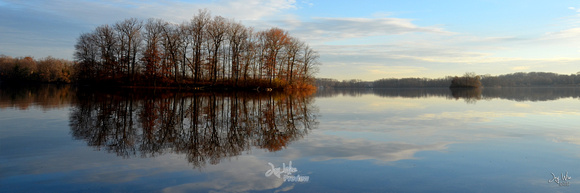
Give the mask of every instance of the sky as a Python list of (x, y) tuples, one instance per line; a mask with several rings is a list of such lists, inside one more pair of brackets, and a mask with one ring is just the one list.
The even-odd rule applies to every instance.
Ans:
[(113, 23), (129, 18), (160, 18), (169, 22), (181, 23), (189, 20), (201, 9), (208, 9), (214, 17), (218, 15), (240, 21), (246, 26), (260, 30), (277, 27), (287, 30), (292, 35), (306, 42), (321, 55), (318, 77), (342, 80), (355, 79), (369, 81), (385, 78), (419, 77), (432, 78), (461, 75), (467, 72), (495, 75), (519, 72), (552, 72), (562, 74), (574, 74), (580, 71), (580, 0), (471, 0), (467, 1), (441, 0), (376, 1), (360, 0), (355, 1), (309, 0), (184, 0), (177, 1), (161, 0), (0, 0), (0, 54), (16, 57), (23, 56), (32, 56), (37, 59), (49, 56), (73, 60), (74, 46), (80, 34), (93, 31), (96, 26)]

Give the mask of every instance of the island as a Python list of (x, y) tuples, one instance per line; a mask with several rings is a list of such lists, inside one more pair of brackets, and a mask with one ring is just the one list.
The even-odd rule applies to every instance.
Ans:
[(482, 85), (480, 80), (482, 78), (474, 73), (464, 73), (466, 74), (462, 77), (454, 77), (451, 82), (450, 88), (480, 88)]
[(246, 27), (237, 21), (219, 16), (213, 16), (206, 10), (200, 10), (193, 18), (179, 24), (159, 19), (142, 20), (134, 18), (126, 19), (113, 24), (105, 24), (97, 27), (92, 31), (80, 34), (75, 45), (74, 61), (67, 61), (50, 57), (38, 60), (31, 57), (14, 58), (2, 55), (0, 59), (0, 81), (16, 83), (70, 83), (92, 87), (111, 87), (168, 88), (186, 90), (255, 90), (259, 91), (284, 90), (316, 90), (314, 75), (317, 71), (319, 54), (306, 43), (295, 37), (290, 35), (288, 31), (275, 27), (258, 31), (251, 27)]

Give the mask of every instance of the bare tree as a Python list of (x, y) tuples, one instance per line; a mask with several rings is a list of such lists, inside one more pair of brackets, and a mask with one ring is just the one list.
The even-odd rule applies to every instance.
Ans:
[(95, 77), (97, 72), (97, 69), (100, 65), (97, 64), (98, 56), (98, 52), (99, 48), (97, 47), (96, 40), (96, 33), (84, 33), (79, 36), (75, 45), (75, 51), (74, 56), (75, 60), (80, 61), (76, 65), (76, 78), (82, 81), (85, 81)]
[(188, 24), (184, 22), (180, 25), (179, 26), (179, 35), (181, 39), (181, 45), (179, 46), (180, 50), (181, 58), (181, 70), (180, 68), (182, 78), (186, 78), (186, 71), (187, 73), (186, 67), (191, 66), (192, 62), (188, 57), (188, 51), (189, 47), (192, 43), (192, 37), (189, 33), (189, 28)]
[[(165, 60), (164, 58), (166, 69), (164, 73), (165, 77), (173, 76), (176, 83), (179, 83), (178, 78), (180, 62), (180, 46), (182, 43), (182, 39), (180, 35), (180, 30), (178, 25), (172, 24), (166, 22), (161, 29), (163, 30), (163, 38), (164, 51)], [(173, 68), (173, 73), (170, 69)]]
[[(320, 56), (317, 52), (307, 45), (303, 47), (303, 53), (302, 72), (300, 73), (302, 76), (302, 82), (306, 83), (310, 83), (310, 81), (314, 81), (313, 78), (313, 74), (317, 72), (318, 68), (316, 67), (320, 64), (318, 60)], [(311, 80), (308, 79), (313, 79)]]
[(209, 66), (212, 74), (209, 79), (214, 83), (217, 81), (217, 75), (219, 64), (218, 66), (219, 58), (219, 51), (222, 44), (225, 38), (224, 37), (227, 31), (227, 20), (220, 16), (215, 16), (210, 22), (207, 28), (207, 32), (209, 40), (209, 44), (212, 57), (210, 59), (211, 64)]
[(278, 55), (285, 44), (287, 44), (289, 41), (288, 33), (282, 29), (276, 28), (271, 28), (271, 29), (261, 32), (261, 39), (262, 37), (266, 53), (265, 54), (265, 66), (266, 70), (270, 83), (272, 83), (273, 79), (278, 75), (276, 70), (277, 64)]
[(286, 79), (290, 82), (288, 83), (292, 85), (294, 76), (295, 70), (294, 71), (297, 61), (299, 61), (300, 53), (301, 49), (304, 47), (304, 43), (302, 42), (298, 39), (294, 37), (291, 37), (288, 44), (285, 44), (286, 55), (286, 59), (287, 65), (286, 64), (287, 69), (286, 71), (287, 75)]
[(257, 40), (256, 42), (257, 37), (253, 32), (253, 28), (247, 28), (246, 30), (247, 36), (246, 40), (244, 42), (243, 57), (244, 61), (243, 74), (243, 80), (246, 81), (248, 80), (250, 71), (250, 67), (252, 67), (252, 72), (254, 75), (257, 73), (255, 65), (256, 64), (257, 52)]
[(246, 28), (242, 24), (231, 21), (231, 25), (228, 31), (228, 38), (231, 51), (231, 73), (230, 77), (234, 79), (234, 84), (237, 85), (239, 78), (241, 69), (240, 68), (241, 52), (247, 48), (242, 47), (245, 46), (248, 36)]
[(273, 28), (255, 33), (252, 28), (248, 28), (238, 22), (218, 16), (212, 17), (207, 10), (201, 10), (188, 22), (177, 24), (167, 22), (160, 19), (150, 19), (145, 22), (134, 18), (124, 20), (116, 23), (112, 26), (104, 25), (97, 27), (93, 32), (81, 34), (75, 47), (75, 58), (79, 63), (78, 67), (83, 79), (106, 80), (136, 84), (136, 80), (146, 80), (147, 84), (155, 85), (159, 82), (165, 84), (181, 85), (189, 82), (198, 85), (207, 83), (237, 86), (242, 78), (245, 86), (251, 80), (253, 85), (264, 84), (276, 87), (282, 87), (302, 82), (310, 76), (312, 64), (317, 64), (318, 55), (299, 40), (289, 35), (287, 31), (277, 28)]
[(149, 19), (144, 26), (144, 31), (142, 32), (145, 43), (145, 48), (142, 60), (145, 71), (144, 72), (146, 77), (153, 80), (153, 83), (155, 86), (160, 68), (161, 62), (161, 45), (164, 22), (159, 19)]
[(131, 76), (131, 79), (134, 79), (135, 74), (136, 60), (136, 56), (142, 41), (140, 31), (143, 25), (141, 21), (135, 18), (131, 18), (123, 21), (119, 22), (114, 25), (115, 30), (119, 33), (118, 37), (120, 45), (119, 49), (120, 55), (120, 65), (126, 68), (127, 74)]
[(193, 61), (191, 69), (193, 74), (194, 82), (197, 83), (202, 75), (201, 70), (203, 54), (203, 50), (204, 50), (203, 46), (205, 39), (206, 31), (206, 27), (209, 22), (211, 17), (208, 10), (199, 10), (198, 14), (194, 16), (189, 25), (189, 32), (191, 36), (192, 40), (192, 47)]
[(103, 75), (105, 79), (111, 78), (115, 78), (119, 71), (118, 63), (115, 54), (118, 48), (117, 40), (116, 36), (112, 27), (108, 25), (103, 25), (95, 28), (96, 36), (96, 43), (100, 51), (100, 65), (103, 67), (102, 72), (104, 73), (98, 73)]

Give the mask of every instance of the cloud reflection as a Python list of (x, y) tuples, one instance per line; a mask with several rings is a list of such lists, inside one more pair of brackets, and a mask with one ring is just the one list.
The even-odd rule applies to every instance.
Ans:
[[(204, 173), (210, 176), (207, 181), (203, 181), (186, 183), (170, 187), (164, 188), (162, 192), (238, 192), (259, 191), (276, 189), (282, 186), (284, 182), (282, 178), (272, 178), (265, 177), (264, 173), (268, 168), (267, 161), (262, 160), (255, 156), (242, 156), (234, 162), (223, 163), (219, 165), (213, 165), (204, 169)], [(290, 189), (294, 186), (285, 186), (281, 189)]]
[(289, 155), (288, 159), (306, 157), (310, 158), (314, 161), (324, 161), (334, 159), (361, 160), (376, 160), (382, 163), (392, 162), (409, 159), (416, 159), (415, 154), (422, 151), (444, 151), (451, 142), (439, 142), (428, 144), (415, 144), (402, 141), (394, 141), (390, 142), (378, 141), (374, 141), (366, 139), (352, 139), (318, 133), (310, 135), (309, 139), (298, 142), (293, 148), (289, 148)]

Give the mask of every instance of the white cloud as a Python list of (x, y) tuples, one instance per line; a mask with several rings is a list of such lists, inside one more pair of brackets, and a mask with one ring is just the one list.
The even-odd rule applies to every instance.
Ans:
[(84, 0), (73, 3), (57, 0), (49, 0), (40, 2), (28, 1), (25, 6), (29, 6), (36, 11), (45, 12), (68, 17), (71, 19), (79, 19), (85, 21), (91, 21), (100, 24), (113, 22), (120, 19), (132, 17), (145, 18), (159, 18), (178, 23), (188, 20), (201, 9), (208, 9), (212, 14), (235, 18), (239, 20), (251, 20), (262, 19), (266, 17), (271, 17), (284, 10), (297, 8), (295, 0), (240, 0), (242, 1), (226, 0), (213, 1), (210, 3), (204, 3), (177, 1), (138, 1), (128, 0), (124, 1), (106, 0), (97, 2)]
[(128, 18), (138, 18), (142, 19), (153, 18), (160, 18), (170, 22), (179, 23), (188, 21), (201, 9), (208, 9), (213, 15), (217, 15), (238, 20), (261, 20), (282, 17), (281, 13), (287, 10), (296, 9), (296, 0), (220, 0), (203, 3), (183, 1), (148, 1), (126, 0), (104, 0), (100, 1), (82, 0), (72, 2), (65, 0), (36, 0), (22, 1), (8, 0), (1, 3), (0, 10), (0, 44), (9, 46), (0, 46), (0, 53), (16, 56), (30, 55), (38, 57), (44, 57), (50, 55), (61, 58), (71, 59), (76, 38), (79, 34), (93, 30), (96, 26), (113, 23)]
[[(337, 70), (323, 65), (340, 63), (353, 72), (358, 72), (354, 69), (366, 69), (367, 75), (353, 78), (365, 78), (365, 80), (374, 80), (382, 78), (391, 78), (414, 77), (427, 77), (436, 78), (471, 71), (483, 74), (491, 74), (496, 75), (520, 71), (545, 71), (566, 74), (577, 71), (578, 54), (580, 47), (576, 42), (580, 42), (580, 28), (572, 28), (530, 36), (516, 35), (494, 36), (478, 36), (467, 34), (454, 34), (450, 35), (438, 33), (410, 33), (422, 31), (409, 27), (414, 25), (395, 25), (391, 34), (385, 33), (380, 37), (372, 38), (349, 38), (356, 36), (358, 32), (351, 32), (347, 29), (343, 30), (339, 29), (335, 38), (341, 37), (346, 40), (330, 42), (332, 44), (312, 46), (322, 54), (321, 76), (332, 77)], [(369, 29), (368, 35), (382, 30)], [(398, 30), (406, 31), (402, 34), (396, 34)], [(403, 66), (407, 68), (396, 68)]]
[(309, 21), (304, 21), (299, 23), (293, 22), (290, 31), (297, 33), (299, 37), (314, 41), (324, 42), (355, 38), (376, 36), (397, 35), (416, 32), (433, 33), (445, 35), (455, 34), (438, 27), (423, 27), (413, 24), (411, 19), (395, 18), (313, 18)]
[(543, 39), (550, 40), (566, 40), (564, 41), (579, 40), (580, 42), (580, 27), (576, 27), (578, 28), (573, 28), (559, 31), (555, 32), (550, 32), (546, 33)]
[(516, 71), (522, 71), (530, 69), (530, 66), (516, 66), (511, 68), (513, 69), (511, 70)]
[(393, 15), (393, 13), (389, 12), (375, 12), (377, 13), (373, 13), (372, 16), (376, 18), (384, 18), (389, 17)]
[(366, 68), (369, 73), (373, 75), (379, 75), (384, 77), (388, 77), (399, 76), (399, 74), (422, 74), (420, 73), (427, 70), (428, 69), (424, 67), (408, 66), (374, 66), (370, 65), (366, 67)]

